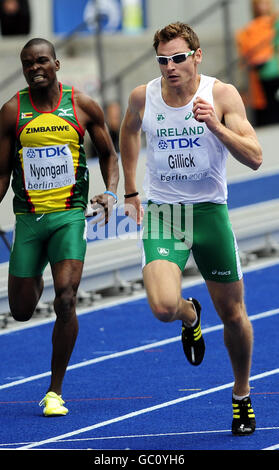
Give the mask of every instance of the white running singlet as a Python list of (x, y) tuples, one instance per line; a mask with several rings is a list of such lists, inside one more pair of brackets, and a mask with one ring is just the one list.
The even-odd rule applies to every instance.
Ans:
[(189, 103), (185, 106), (176, 108), (167, 105), (162, 97), (161, 86), (161, 77), (156, 78), (147, 84), (146, 93), (146, 102), (142, 125), (142, 129), (146, 133), (147, 143), (147, 153), (146, 170), (144, 182), (144, 188), (147, 199), (157, 203), (174, 203), (192, 204), (202, 202), (209, 202), (225, 204), (227, 199), (226, 164), (228, 151), (222, 143), (207, 127), (205, 123), (201, 123), (195, 120), (192, 112), (193, 102), (198, 95), (213, 105), (213, 85), (216, 79), (202, 74), (197, 92)]

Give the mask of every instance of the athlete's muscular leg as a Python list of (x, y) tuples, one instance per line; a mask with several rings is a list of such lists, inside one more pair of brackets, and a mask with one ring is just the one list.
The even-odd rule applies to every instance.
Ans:
[(233, 390), (236, 395), (243, 396), (249, 393), (249, 380), (251, 363), (253, 340), (253, 333), (252, 326), (246, 312), (243, 291), (244, 289), (242, 280), (230, 283), (219, 283), (211, 281), (206, 282), (212, 299), (215, 306), (216, 310), (224, 324), (224, 338), (225, 344), (228, 350), (231, 361), (235, 379), (234, 388)]
[(9, 301), (11, 313), (14, 319), (18, 321), (28, 321), (32, 316), (40, 298), (43, 290), (43, 280), (41, 276), (30, 278), (17, 277), (9, 274), (8, 288), (9, 296)]
[(192, 303), (182, 298), (181, 293), (181, 272), (179, 267), (174, 263), (163, 260), (156, 260), (147, 264), (143, 270), (143, 275), (144, 283), (148, 298), (149, 304), (155, 317), (164, 322), (171, 322), (177, 320), (181, 320), (190, 325), (196, 320), (196, 314), (193, 308)]
[(60, 395), (61, 393), (63, 379), (74, 347), (78, 332), (78, 322), (76, 314), (76, 296), (82, 273), (83, 263), (77, 260), (64, 260), (53, 265), (52, 270), (56, 297), (54, 301), (54, 307), (57, 318), (54, 326), (52, 340), (53, 348), (52, 355), (51, 368), (52, 372), (51, 381), (49, 389), (50, 390)]

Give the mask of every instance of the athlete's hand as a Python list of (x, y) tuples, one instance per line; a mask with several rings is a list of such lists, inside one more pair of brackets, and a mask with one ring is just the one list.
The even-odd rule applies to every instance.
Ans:
[(193, 105), (193, 110), (194, 118), (199, 122), (204, 122), (207, 126), (212, 132), (220, 125), (220, 122), (217, 116), (213, 107), (210, 103), (199, 97), (197, 97), (194, 102)]
[(96, 224), (102, 222), (104, 222), (99, 226), (103, 226), (107, 224), (110, 216), (112, 212), (115, 201), (114, 197), (108, 194), (101, 194), (94, 196), (90, 201), (91, 205), (92, 213), (86, 215), (89, 216), (99, 216), (99, 217), (93, 220), (91, 224)]
[(125, 215), (130, 217), (134, 220), (136, 221), (137, 225), (139, 225), (142, 223), (144, 211), (142, 206), (141, 203), (139, 196), (135, 196), (135, 197), (125, 199), (124, 207)]

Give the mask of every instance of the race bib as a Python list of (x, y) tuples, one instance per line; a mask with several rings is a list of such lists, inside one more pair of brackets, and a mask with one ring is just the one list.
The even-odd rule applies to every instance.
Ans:
[(156, 150), (154, 151), (154, 155), (157, 171), (157, 175), (161, 182), (195, 181), (199, 181), (210, 176), (210, 169), (208, 152), (207, 148), (202, 147), (199, 142), (199, 138), (179, 138), (181, 139), (164, 140), (162, 139), (158, 141)]
[(75, 184), (75, 175), (72, 155), (70, 150), (68, 144), (63, 145), (58, 145), (43, 147), (23, 147), (23, 158), (25, 182), (25, 186), (26, 190), (49, 190), (64, 187)]

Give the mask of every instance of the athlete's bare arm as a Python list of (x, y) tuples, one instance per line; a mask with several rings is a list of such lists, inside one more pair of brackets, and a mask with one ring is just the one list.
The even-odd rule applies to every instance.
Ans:
[[(86, 95), (80, 92), (75, 92), (75, 104), (79, 120), (83, 128), (87, 130), (94, 145), (97, 151), (99, 158), (100, 167), (106, 189), (116, 194), (119, 178), (118, 157), (115, 150), (107, 127), (104, 118), (104, 113), (98, 104)], [(105, 221), (107, 221), (113, 205), (115, 201), (113, 197), (107, 194), (100, 194), (91, 198), (91, 203), (102, 205), (106, 210)]]
[[(145, 106), (146, 86), (142, 85), (134, 89), (130, 95), (128, 107), (121, 126), (120, 133), (120, 150), (124, 175), (125, 194), (131, 194), (137, 192), (136, 183), (136, 171), (137, 165), (141, 142), (141, 125)], [(137, 223), (141, 223), (143, 212), (140, 202), (140, 198), (137, 196), (126, 200), (126, 215), (129, 215), (136, 219)], [(136, 210), (136, 215), (134, 214), (134, 210)]]
[(4, 104), (0, 111), (0, 203), (5, 195), (8, 189), (13, 165), (13, 161), (15, 146), (15, 134), (17, 114), (17, 101), (15, 96), (11, 100)]
[(99, 105), (85, 94), (77, 92), (75, 95), (76, 107), (80, 123), (87, 130), (99, 156), (102, 174), (107, 188), (113, 192), (116, 192), (119, 178), (118, 165), (118, 158), (115, 150), (107, 127), (104, 118), (104, 114)]
[[(223, 143), (228, 149), (231, 154), (241, 163), (257, 171), (262, 162), (262, 150), (257, 138), (255, 131), (247, 119), (245, 108), (241, 98), (235, 86), (216, 81), (213, 90), (215, 112), (210, 103), (209, 103), (199, 97), (195, 100), (193, 110), (196, 120), (205, 122), (207, 126)], [(225, 125), (221, 123), (223, 117)]]

